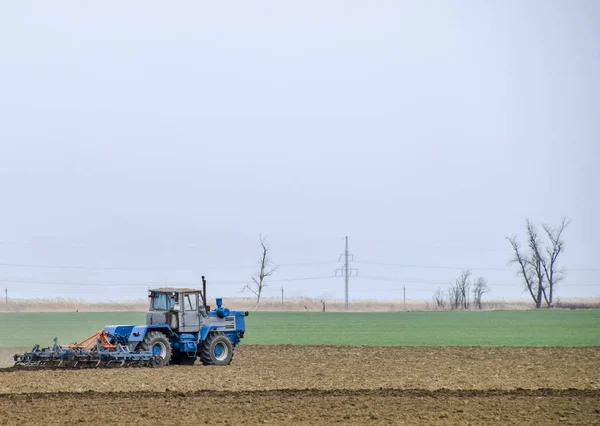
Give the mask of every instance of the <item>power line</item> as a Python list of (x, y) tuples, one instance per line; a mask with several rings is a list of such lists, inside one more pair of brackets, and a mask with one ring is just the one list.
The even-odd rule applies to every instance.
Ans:
[(151, 282), (84, 282), (45, 280), (16, 279), (15, 279), (0, 279), (0, 282), (7, 283), (32, 284), (66, 285), (67, 286), (120, 286), (124, 287), (145, 286), (149, 286), (154, 285), (159, 286), (164, 286), (164, 282), (155, 281)]
[(314, 280), (335, 278), (335, 276), (331, 275), (326, 276), (308, 277), (294, 278), (282, 279), (270, 280), (267, 282), (278, 282), (297, 281)]
[[(319, 265), (330, 265), (336, 263), (332, 261), (314, 261), (312, 262), (308, 262), (286, 263), (279, 263), (275, 265), (278, 267), (299, 267)], [(260, 265), (223, 265), (221, 266), (209, 266), (203, 267), (206, 269), (251, 269), (258, 268)]]
[(361, 279), (379, 281), (393, 282), (404, 283), (426, 284), (435, 285), (443, 285), (449, 283), (446, 281), (427, 281), (408, 279), (392, 277), (378, 276), (360, 275), (356, 278)]
[[(69, 265), (32, 264), (12, 263), (0, 263), (0, 266), (9, 267), (45, 268), (46, 269), (63, 269), (86, 270), (102, 270), (125, 271), (190, 271), (193, 269), (184, 268), (162, 267), (101, 267), (91, 266)], [(257, 267), (257, 265), (224, 265), (222, 266), (201, 266), (195, 269), (207, 269), (211, 270), (220, 269), (252, 269)], [(277, 264), (281, 267), (297, 267), (310, 266), (322, 264), (330, 265), (336, 263), (331, 261), (317, 261), (313, 262), (304, 262)]]
[[(356, 243), (399, 244), (413, 249), (418, 248), (454, 250), (477, 251), (503, 251), (510, 250), (509, 246), (505, 248), (493, 247), (476, 247), (460, 245), (448, 245), (431, 243), (431, 244), (420, 241), (413, 241), (386, 239), (352, 239)], [(18, 246), (27, 248), (44, 247), (55, 247), (81, 249), (94, 248), (98, 247), (98, 243), (92, 246), (88, 244), (73, 244), (56, 241), (49, 241), (45, 242), (40, 240), (27, 242), (17, 241), (0, 240), (0, 245)], [(195, 244), (155, 244), (155, 246), (194, 250), (204, 248), (204, 246)], [(113, 244), (100, 244), (100, 247), (105, 247), (110, 248), (116, 246)], [(330, 241), (330, 238), (319, 238), (319, 241)]]
[(356, 261), (357, 264), (373, 265), (382, 266), (389, 266), (410, 268), (433, 269), (454, 269), (461, 270), (465, 269), (476, 270), (503, 271), (513, 271), (513, 269), (505, 268), (479, 268), (461, 267), (434, 265), (405, 264), (380, 262), (360, 261)]
[[(410, 268), (433, 269), (442, 269), (463, 270), (467, 269), (475, 271), (496, 271), (509, 272), (516, 271), (516, 269), (508, 268), (479, 267), (457, 267), (453, 266), (431, 265), (409, 264), (390, 263), (382, 262), (357, 261), (354, 263), (368, 265), (389, 266)], [(600, 269), (594, 268), (568, 268), (565, 272), (596, 271), (600, 271)]]
[[(123, 282), (116, 281), (94, 282), (69, 281), (51, 280), (46, 280), (26, 279), (22, 278), (18, 279), (0, 279), (0, 282), (7, 283), (41, 284), (73, 286), (118, 286), (122, 287), (149, 286), (163, 286), (166, 284), (162, 281)], [(330, 275), (328, 276), (304, 277), (277, 279), (275, 280), (270, 280), (267, 282), (284, 282), (301, 281), (327, 279), (335, 278), (335, 276)], [(216, 285), (242, 285), (250, 282), (248, 281), (243, 281), (217, 281), (210, 283)], [(170, 282), (169, 285), (174, 286), (190, 286), (199, 285), (199, 282)]]
[[(0, 263), (0, 266), (51, 269), (95, 270), (118, 271), (190, 271), (198, 269), (220, 270), (233, 269), (253, 269), (258, 265), (201, 265), (193, 269), (178, 267), (140, 267), (106, 266), (68, 265), (46, 264), (10, 263)], [(516, 270), (512, 268), (484, 267), (463, 267), (444, 265), (412, 264), (368, 261), (354, 261), (354, 256), (348, 252), (349, 260), (357, 264), (367, 265), (397, 267), (424, 269), (437, 269), (460, 270), (468, 269), (475, 271), (488, 271), (511, 272)], [(330, 265), (336, 263), (332, 261), (305, 261), (307, 262), (283, 263), (277, 265), (280, 267), (302, 267), (318, 265)], [(599, 272), (600, 268), (565, 268), (567, 272)], [(342, 260), (343, 253), (338, 261)], [(351, 272), (356, 271), (350, 268)]]
[(330, 261), (317, 261), (313, 262), (304, 262), (285, 264), (280, 264), (276, 265), (281, 267), (281, 266), (285, 267), (292, 266), (303, 266), (324, 265), (329, 265), (337, 263), (338, 262)]
[(398, 244), (403, 246), (408, 249), (413, 250), (416, 248), (429, 249), (441, 249), (454, 252), (459, 250), (468, 251), (480, 251), (501, 252), (505, 252), (511, 248), (507, 247), (505, 248), (495, 247), (476, 247), (460, 245), (447, 245), (431, 243), (433, 244), (424, 243), (421, 241), (411, 241), (387, 239), (353, 239), (354, 242), (362, 243), (391, 244)]
[[(388, 282), (405, 283), (419, 284), (430, 285), (445, 285), (450, 283), (447, 281), (426, 281), (409, 279), (393, 277), (369, 276), (362, 275), (358, 275), (357, 278), (360, 279)], [(596, 284), (569, 284), (565, 287), (600, 287), (600, 283)], [(508, 287), (513, 288), (517, 285), (510, 284), (491, 284), (490, 287)]]
[(0, 266), (11, 267), (45, 268), (50, 269), (69, 269), (92, 270), (127, 270), (154, 271), (172, 271), (183, 270), (182, 268), (178, 268), (146, 267), (94, 267), (86, 266), (64, 265), (35, 264), (6, 263), (0, 263)]
[[(370, 287), (369, 290), (373, 292), (379, 292), (383, 291), (387, 292), (391, 292), (395, 293), (400, 292), (404, 293), (405, 291), (403, 287), (394, 288), (384, 287)], [(413, 293), (426, 293), (431, 294), (431, 290), (429, 289), (409, 288), (411, 289), (406, 289)]]
[[(1, 278), (0, 282), (5, 283), (34, 284), (43, 284), (65, 286), (81, 286), (134, 287), (141, 286), (145, 287), (152, 286), (163, 286), (166, 284), (162, 281), (149, 281), (131, 282), (109, 281), (94, 282), (78, 281), (43, 280), (20, 278)], [(444, 285), (449, 283), (446, 281), (427, 281), (395, 277), (373, 276), (357, 275), (356, 278), (367, 281), (376, 281), (407, 284), (438, 285)], [(268, 282), (276, 282), (280, 283), (302, 281), (333, 279), (337, 277), (333, 275), (326, 276), (299, 277), (291, 278), (286, 278), (269, 280)], [(248, 281), (215, 281), (210, 284), (217, 285), (242, 285), (250, 282)], [(187, 281), (183, 282), (179, 281), (168, 283), (172, 286), (190, 286), (199, 285), (199, 282)], [(600, 284), (570, 284), (566, 287), (600, 287)], [(492, 287), (507, 287), (514, 288), (516, 285), (506, 284), (497, 284)]]

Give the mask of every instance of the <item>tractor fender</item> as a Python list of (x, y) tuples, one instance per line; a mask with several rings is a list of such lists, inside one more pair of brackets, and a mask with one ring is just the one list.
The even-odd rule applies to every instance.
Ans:
[(165, 325), (146, 325), (134, 326), (130, 333), (128, 337), (128, 343), (139, 342), (143, 341), (146, 334), (150, 331), (159, 331), (163, 333), (168, 337), (170, 337), (174, 334), (172, 330), (168, 325), (164, 324)]
[(224, 332), (225, 328), (223, 326), (217, 325), (205, 325), (201, 327), (199, 339), (201, 341), (207, 340), (206, 339), (208, 335), (211, 331), (219, 330), (223, 330)]

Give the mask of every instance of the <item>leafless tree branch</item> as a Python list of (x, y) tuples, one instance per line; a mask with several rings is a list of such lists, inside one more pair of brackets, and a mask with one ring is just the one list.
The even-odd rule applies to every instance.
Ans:
[(523, 278), (525, 285), (533, 299), (537, 308), (541, 307), (543, 300), (549, 308), (553, 306), (554, 291), (558, 282), (564, 278), (564, 271), (557, 268), (557, 260), (564, 247), (564, 242), (561, 236), (570, 222), (564, 217), (559, 227), (555, 229), (545, 224), (542, 226), (549, 241), (549, 245), (543, 249), (541, 240), (535, 227), (529, 219), (526, 220), (526, 226), (529, 255), (523, 254), (515, 237), (508, 239), (516, 255), (510, 260), (519, 266), (519, 275)]
[(557, 260), (564, 247), (564, 242), (562, 238), (562, 235), (565, 229), (569, 226), (570, 222), (567, 218), (563, 218), (558, 228), (554, 229), (546, 224), (543, 224), (543, 228), (550, 241), (550, 245), (546, 248), (547, 260), (544, 260), (543, 265), (545, 276), (548, 283), (549, 291), (549, 297), (548, 306), (553, 308), (553, 296), (557, 283), (563, 279), (565, 274), (564, 271), (556, 268)]
[(442, 289), (438, 287), (434, 293), (433, 298), (436, 308), (440, 309), (444, 309), (446, 305), (446, 302), (443, 290)]
[(470, 304), (469, 295), (470, 283), (469, 279), (471, 274), (470, 270), (464, 270), (458, 279), (457, 278), (454, 284), (450, 284), (448, 291), (448, 296), (451, 309), (468, 309)]
[(245, 285), (241, 291), (248, 290), (255, 295), (256, 301), (255, 310), (258, 309), (263, 290), (268, 285), (265, 281), (266, 278), (273, 275), (277, 271), (278, 267), (276, 266), (272, 266), (272, 262), (270, 258), (270, 244), (267, 243), (266, 238), (262, 234), (259, 237), (261, 248), (261, 255), (258, 262), (259, 269), (257, 275), (251, 277), (252, 282)]
[(511, 263), (515, 263), (518, 264), (520, 270), (519, 274), (523, 277), (525, 287), (526, 287), (533, 299), (537, 306), (536, 292), (534, 290), (534, 276), (532, 275), (530, 267), (531, 263), (520, 250), (520, 246), (515, 235), (515, 237), (509, 238), (508, 236), (507, 239), (511, 244), (515, 253), (514, 257), (511, 259)]
[(483, 295), (489, 292), (489, 288), (484, 278), (478, 277), (473, 285), (473, 300), (478, 309), (482, 309), (482, 301)]

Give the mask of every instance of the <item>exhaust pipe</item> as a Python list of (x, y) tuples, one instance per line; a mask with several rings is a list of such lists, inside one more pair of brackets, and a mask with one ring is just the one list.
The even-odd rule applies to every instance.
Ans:
[(208, 310), (207, 304), (206, 291), (206, 281), (205, 276), (202, 276), (202, 291), (203, 303), (205, 310)]

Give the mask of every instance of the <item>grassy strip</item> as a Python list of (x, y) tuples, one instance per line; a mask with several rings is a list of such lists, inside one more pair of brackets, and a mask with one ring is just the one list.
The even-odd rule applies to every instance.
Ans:
[[(279, 345), (284, 344), (319, 345), (430, 346), (600, 346), (600, 310), (573, 311), (553, 310), (536, 311), (439, 312), (374, 313), (252, 312), (247, 319), (247, 334), (243, 344)], [(61, 343), (70, 343), (84, 338), (108, 324), (145, 324), (145, 313), (104, 312), (100, 313), (0, 313), (0, 347), (28, 347), (36, 343), (50, 345), (54, 336), (58, 336)]]

